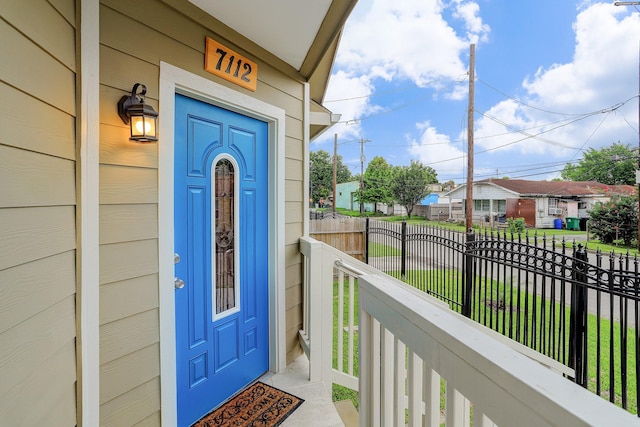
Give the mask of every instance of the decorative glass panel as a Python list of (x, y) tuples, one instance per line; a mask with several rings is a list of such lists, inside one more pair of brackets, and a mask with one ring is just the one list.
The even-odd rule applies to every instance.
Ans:
[(215, 301), (216, 315), (235, 308), (237, 304), (236, 298), (235, 261), (234, 249), (235, 235), (235, 219), (234, 210), (235, 206), (234, 181), (234, 166), (228, 159), (222, 159), (215, 166), (214, 190), (215, 196), (215, 266), (214, 271)]

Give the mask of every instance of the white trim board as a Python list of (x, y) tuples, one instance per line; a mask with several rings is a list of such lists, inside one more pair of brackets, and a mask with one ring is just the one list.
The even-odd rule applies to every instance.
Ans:
[(285, 110), (226, 87), (162, 61), (160, 65), (159, 139), (158, 144), (159, 161), (158, 179), (159, 275), (160, 348), (161, 358), (161, 402), (162, 424), (169, 426), (175, 425), (177, 420), (174, 270), (174, 211), (173, 207), (174, 175), (173, 161), (174, 151), (175, 94), (179, 93), (268, 123), (269, 137), (269, 248), (269, 370), (277, 373), (286, 366), (286, 341), (284, 259), (284, 188)]
[(99, 60), (99, 3), (91, 0), (82, 0), (76, 3), (76, 11), (78, 34), (76, 41), (78, 47), (79, 63), (77, 81), (76, 166), (77, 216), (76, 221), (77, 233), (76, 278), (77, 282), (76, 332), (77, 373), (78, 379), (76, 420), (79, 425), (90, 426), (99, 425), (100, 397), (99, 286), (99, 128), (100, 119), (99, 108), (100, 103)]

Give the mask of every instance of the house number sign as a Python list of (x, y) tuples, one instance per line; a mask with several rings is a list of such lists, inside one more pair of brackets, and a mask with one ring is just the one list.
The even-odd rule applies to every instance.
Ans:
[(205, 51), (205, 70), (231, 82), (252, 91), (256, 91), (258, 67), (256, 63), (219, 43), (211, 38), (207, 37)]

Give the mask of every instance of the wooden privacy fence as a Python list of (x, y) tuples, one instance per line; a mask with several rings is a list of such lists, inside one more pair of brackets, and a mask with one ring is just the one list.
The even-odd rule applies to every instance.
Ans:
[(310, 221), (310, 236), (315, 239), (325, 243), (362, 261), (364, 260), (365, 242), (365, 222), (363, 218), (341, 217), (329, 218)]

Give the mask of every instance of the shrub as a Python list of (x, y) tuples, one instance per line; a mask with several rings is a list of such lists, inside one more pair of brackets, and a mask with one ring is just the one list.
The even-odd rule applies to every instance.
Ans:
[(516, 234), (520, 234), (524, 232), (525, 228), (525, 222), (524, 218), (520, 217), (521, 218), (508, 218), (507, 221), (508, 229), (511, 233)]
[(638, 216), (637, 205), (637, 197), (620, 197), (613, 198), (608, 202), (597, 202), (589, 212), (589, 227), (591, 232), (603, 243), (610, 244), (617, 240), (622, 240), (626, 246), (631, 246), (632, 242), (637, 238)]

